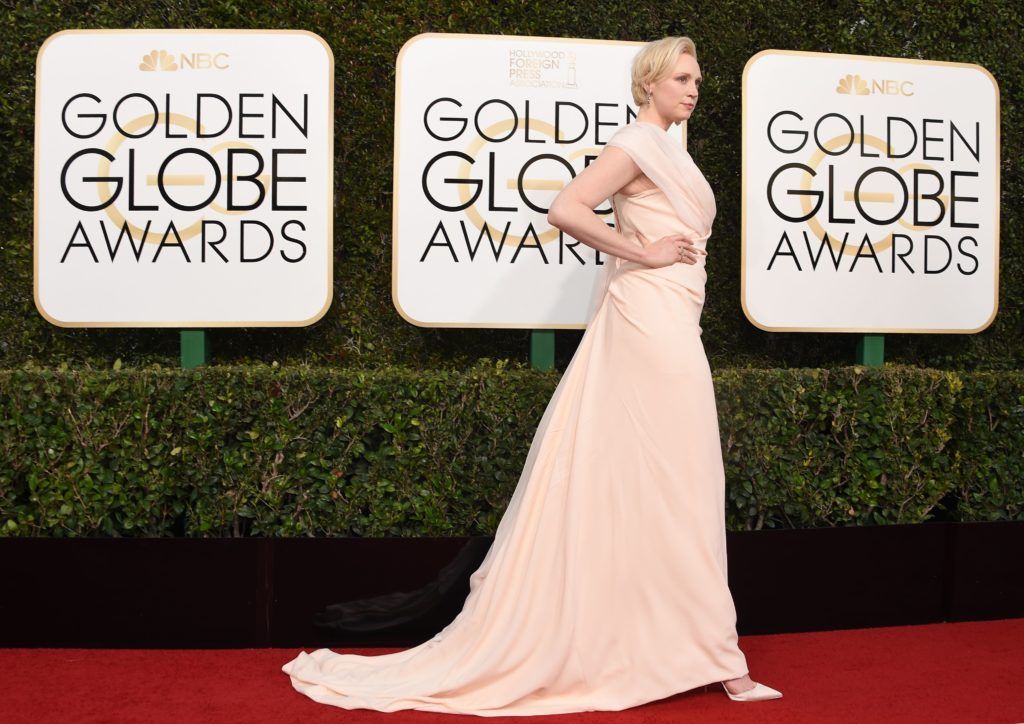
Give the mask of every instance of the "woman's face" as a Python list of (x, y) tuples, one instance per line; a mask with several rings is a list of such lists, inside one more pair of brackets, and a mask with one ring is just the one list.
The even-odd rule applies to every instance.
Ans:
[(699, 89), (702, 78), (699, 65), (693, 55), (684, 53), (679, 56), (671, 74), (649, 86), (653, 105), (661, 117), (675, 124), (689, 119), (697, 102)]

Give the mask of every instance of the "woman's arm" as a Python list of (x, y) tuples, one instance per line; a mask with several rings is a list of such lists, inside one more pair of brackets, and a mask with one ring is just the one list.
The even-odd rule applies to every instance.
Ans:
[(640, 169), (626, 152), (614, 146), (606, 146), (595, 160), (570, 182), (554, 199), (547, 215), (547, 222), (581, 242), (602, 252), (630, 261), (642, 262), (645, 257), (645, 249), (628, 241), (617, 231), (611, 228), (593, 211), (596, 206), (607, 199), (640, 174)]

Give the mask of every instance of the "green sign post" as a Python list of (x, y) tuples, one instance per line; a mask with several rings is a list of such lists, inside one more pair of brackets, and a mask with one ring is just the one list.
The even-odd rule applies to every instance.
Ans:
[(531, 332), (530, 349), (530, 358), (532, 367), (539, 370), (548, 370), (554, 368), (555, 348), (555, 330), (534, 330)]
[(189, 369), (209, 363), (209, 340), (206, 330), (180, 330), (180, 356), (182, 368)]
[(884, 362), (884, 335), (880, 334), (864, 334), (858, 341), (856, 351), (856, 356), (857, 364), (868, 366), (882, 366)]

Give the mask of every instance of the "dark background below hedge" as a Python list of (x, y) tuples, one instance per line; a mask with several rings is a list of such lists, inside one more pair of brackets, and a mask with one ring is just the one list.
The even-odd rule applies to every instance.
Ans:
[[(404, 42), (423, 31), (579, 37), (645, 41), (679, 33), (695, 39), (704, 77), (701, 107), (690, 126), (690, 150), (715, 189), (719, 209), (709, 262), (703, 337), (712, 366), (823, 367), (852, 363), (857, 334), (769, 333), (757, 329), (744, 318), (739, 302), (740, 82), (745, 60), (765, 47), (981, 63), (999, 80), (1001, 96), (1001, 262), (998, 316), (987, 330), (975, 335), (886, 335), (886, 359), (907, 365), (951, 369), (1016, 369), (1022, 363), (1021, 306), (1024, 289), (1021, 248), (1022, 138), (1020, 111), (1024, 74), (1020, 60), (1024, 25), (1020, 2), (833, 2), (814, 5), (803, 1), (737, 2), (718, 0), (602, 2), (598, 13), (590, 3), (516, 2), (332, 2), (309, 0), (278, 2), (43, 2), (5, 3), (0, 15), (0, 221), (0, 367), (16, 367), (27, 361), (107, 367), (118, 357), (129, 365), (177, 362), (179, 338), (176, 330), (64, 329), (52, 326), (37, 313), (32, 300), (32, 241), (34, 62), (41, 43), (52, 33), (69, 28), (305, 28), (323, 36), (336, 58), (335, 152), (336, 156), (335, 297), (327, 316), (309, 328), (213, 330), (212, 345), (216, 363), (271, 362), (370, 367), (398, 364), (417, 368), (469, 366), (480, 357), (527, 359), (530, 333), (526, 330), (434, 329), (413, 327), (397, 314), (390, 299), (390, 217), (395, 59)], [(557, 332), (557, 365), (564, 367), (582, 332), (569, 330)], [(956, 103), (956, 88), (949, 88), (949, 103)]]

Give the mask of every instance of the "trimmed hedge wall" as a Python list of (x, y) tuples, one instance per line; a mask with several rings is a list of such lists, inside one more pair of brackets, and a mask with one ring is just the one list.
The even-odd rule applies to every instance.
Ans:
[[(267, 366), (81, 371), (30, 368), (0, 371), (0, 532), (4, 536), (445, 536), (493, 534), (519, 477), (532, 435), (561, 375), (484, 359), (466, 372), (389, 369), (365, 371)], [(949, 520), (1024, 520), (1024, 470), (1019, 452), (1024, 446), (1024, 373), (955, 373), (890, 365), (882, 368), (763, 370), (725, 369), (714, 375), (727, 477), (727, 524), (730, 529), (864, 525)]]
[[(215, 330), (212, 347), (219, 362), (274, 361), (369, 367), (396, 365), (412, 367), (467, 366), (480, 357), (527, 358), (528, 331), (419, 328), (405, 323), (393, 308), (390, 296), (390, 219), (394, 74), (397, 52), (408, 39), (422, 32), (534, 35), (643, 40), (679, 33), (695, 38), (704, 76), (701, 105), (690, 127), (691, 150), (716, 192), (719, 212), (710, 246), (708, 296), (702, 323), (709, 356), (718, 366), (827, 367), (853, 362), (855, 335), (764, 333), (745, 320), (739, 303), (740, 91), (742, 68), (749, 57), (765, 47), (944, 60), (984, 64), (998, 79), (1001, 95), (1002, 192), (1000, 310), (992, 326), (978, 335), (886, 335), (886, 359), (904, 364), (949, 369), (1016, 369), (1023, 361), (1021, 301), (1024, 296), (1024, 257), (1021, 253), (1022, 119), (1024, 15), (1019, 1), (843, 0), (811, 6), (799, 0), (752, 2), (745, 0), (604, 0), (598, 12), (586, 12), (577, 4), (529, 0), (513, 3), (455, 3), (424, 0), (337, 3), (326, 0), (239, 3), (226, 0), (126, 3), (109, 0), (38, 0), (5, 4), (0, 11), (0, 143), (6, 160), (0, 167), (0, 367), (16, 367), (31, 358), (45, 364), (90, 362), (105, 368), (117, 357), (139, 367), (153, 361), (174, 365), (179, 340), (175, 330), (62, 329), (51, 326), (35, 310), (32, 300), (33, 95), (36, 51), (48, 35), (67, 28), (305, 28), (319, 33), (332, 48), (336, 59), (336, 298), (327, 316), (310, 328)], [(580, 334), (562, 330), (559, 342), (572, 346)]]

